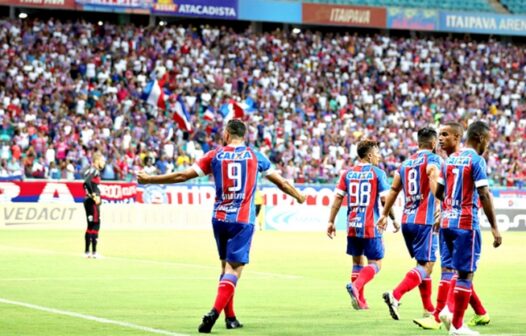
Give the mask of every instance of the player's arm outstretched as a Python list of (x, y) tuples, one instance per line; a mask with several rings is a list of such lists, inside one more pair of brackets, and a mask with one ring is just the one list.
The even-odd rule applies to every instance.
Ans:
[(496, 248), (502, 244), (502, 238), (498, 229), (496, 221), (496, 216), (491, 193), (488, 186), (478, 187), (477, 189), (482, 207), (491, 227), (491, 231), (494, 238), (493, 246)]
[(278, 187), (282, 191), (288, 195), (296, 199), (297, 202), (301, 204), (305, 202), (306, 196), (304, 195), (285, 179), (280, 175), (277, 172), (273, 172), (265, 176), (267, 179)]
[(143, 171), (140, 171), (137, 175), (138, 183), (143, 184), (171, 184), (184, 182), (193, 178), (198, 177), (198, 174), (194, 167), (190, 167), (185, 170), (167, 174), (154, 176), (149, 175)]
[(397, 172), (394, 177), (390, 190), (387, 196), (381, 197), (381, 199), (383, 206), (383, 210), (381, 215), (376, 224), (380, 232), (385, 232), (387, 225), (387, 216), (389, 216), (393, 221), (395, 228), (394, 232), (398, 231), (400, 227), (398, 223), (396, 222), (394, 212), (392, 208), (399, 194), (402, 189), (402, 185), (400, 176)]

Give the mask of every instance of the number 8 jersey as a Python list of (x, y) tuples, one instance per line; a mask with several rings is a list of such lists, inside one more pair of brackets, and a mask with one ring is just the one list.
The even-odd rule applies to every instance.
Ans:
[(427, 167), (432, 164), (440, 171), (442, 163), (440, 157), (429, 150), (421, 150), (402, 163), (402, 164), (397, 172), (400, 176), (401, 181), (405, 197), (405, 201), (402, 219), (402, 224), (416, 224), (433, 225), (437, 201), (430, 189), (430, 184), (427, 172)]
[(376, 223), (379, 217), (379, 211), (380, 195), (386, 193), (389, 189), (386, 175), (383, 170), (370, 164), (359, 164), (343, 172), (336, 188), (336, 193), (343, 197), (347, 196), (347, 203), (348, 207), (347, 212), (348, 236), (363, 238), (369, 238), (382, 237), (376, 227)]
[(254, 224), (255, 220), (255, 214), (254, 197), (256, 189), (257, 177), (258, 171), (264, 176), (270, 174), (270, 161), (262, 154), (244, 145), (235, 147), (231, 146), (221, 147), (210, 151), (193, 165), (193, 169), (201, 176), (213, 174), (216, 188), (216, 196), (214, 206), (213, 218), (225, 222), (247, 224)]

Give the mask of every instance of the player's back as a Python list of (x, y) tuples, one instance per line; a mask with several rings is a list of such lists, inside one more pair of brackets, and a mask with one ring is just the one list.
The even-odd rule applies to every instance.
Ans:
[(216, 198), (214, 208), (214, 218), (220, 220), (228, 222), (247, 223), (254, 223), (255, 219), (255, 208), (253, 203), (257, 180), (257, 175), (258, 171), (267, 170), (261, 168), (261, 165), (270, 165), (267, 159), (257, 152), (246, 146), (242, 145), (237, 147), (229, 146), (221, 147), (211, 152), (210, 168), (215, 180), (216, 192)]
[(429, 178), (427, 172), (429, 165), (433, 165), (439, 170), (441, 167), (441, 161), (440, 157), (429, 150), (421, 150), (416, 153), (406, 160), (402, 164), (398, 171), (400, 176), (405, 198), (405, 202), (403, 212), (402, 223), (422, 224), (429, 225), (434, 224), (434, 215), (437, 204), (436, 199), (431, 191)]
[(472, 149), (463, 149), (447, 158), (441, 171), (441, 182), (445, 187), (445, 194), (442, 211), (443, 212), (441, 226), (445, 228), (479, 229), (478, 210), (479, 197), (476, 188), (488, 185), (485, 160)]
[(349, 236), (368, 238), (381, 237), (381, 233), (377, 229), (375, 224), (379, 217), (379, 210), (380, 194), (388, 189), (385, 172), (378, 168), (370, 164), (358, 164), (345, 171), (342, 175), (339, 183), (337, 187), (337, 193), (343, 196), (347, 195), (347, 202), (348, 208), (347, 212), (348, 232)]

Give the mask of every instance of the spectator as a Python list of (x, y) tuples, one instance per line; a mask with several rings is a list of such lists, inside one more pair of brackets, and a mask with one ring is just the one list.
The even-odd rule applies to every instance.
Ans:
[[(422, 127), (456, 119), (466, 125), (474, 120), (485, 119), (496, 136), (489, 149), (488, 166), (495, 184), (520, 186), (526, 171), (526, 58), (522, 45), (490, 39), (483, 41), (445, 37), (402, 38), (378, 35), (341, 34), (304, 31), (297, 35), (283, 31), (256, 33), (250, 32), (238, 33), (226, 27), (203, 27), (181, 26), (148, 28), (105, 24), (103, 30), (85, 21), (68, 22), (33, 20), (5, 20), (0, 23), (0, 42), (6, 50), (0, 56), (0, 132), (9, 145), (0, 153), (5, 160), (13, 156), (24, 168), (25, 176), (31, 177), (34, 160), (45, 157), (44, 166), (49, 170), (53, 156), (56, 165), (62, 169), (64, 159), (75, 163), (70, 178), (74, 178), (86, 164), (77, 164), (87, 152), (99, 148), (115, 158), (114, 171), (116, 178), (123, 179), (145, 164), (143, 160), (146, 155), (175, 161), (176, 170), (185, 169), (210, 150), (221, 137), (222, 122), (221, 107), (234, 99), (247, 108), (248, 144), (257, 147), (274, 162), (284, 176), (291, 160), (296, 168), (291, 177), (297, 183), (335, 182), (341, 168), (357, 158), (354, 144), (363, 138), (372, 137), (385, 145), (380, 149), (383, 159), (382, 168), (392, 174), (403, 160), (416, 149), (416, 130)], [(183, 96), (194, 130), (190, 135), (178, 128), (168, 112), (156, 110), (140, 99), (146, 84), (156, 76), (164, 80), (166, 89)], [(202, 117), (205, 110), (213, 111), (214, 121), (205, 121)], [(149, 155), (147, 148), (160, 148)], [(120, 40), (130, 41), (124, 44), (113, 43)]]
[(47, 178), (56, 180), (60, 179), (61, 176), (60, 171), (57, 166), (56, 167), (55, 161), (51, 161), (49, 165), (50, 168), (49, 169)]
[(7, 160), (3, 159), (2, 158), (0, 165), (0, 178), (6, 178), (10, 176), (9, 171), (7, 165)]
[(7, 164), (7, 166), (8, 176), (12, 177), (17, 176), (23, 176), (23, 173), (22, 168), (20, 164), (20, 161), (15, 158), (13, 155)]

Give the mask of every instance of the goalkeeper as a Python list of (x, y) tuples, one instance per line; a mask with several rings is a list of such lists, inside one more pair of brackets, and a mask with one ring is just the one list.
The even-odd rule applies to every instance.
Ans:
[[(83, 184), (86, 195), (83, 203), (86, 212), (87, 222), (87, 228), (85, 234), (85, 256), (88, 258), (97, 258), (97, 243), (100, 226), (100, 203), (101, 205), (100, 191), (98, 185), (100, 182), (100, 172), (104, 167), (105, 161), (102, 155), (98, 152), (93, 154), (91, 167), (86, 170), (84, 174), (84, 184)], [(92, 250), (90, 255), (90, 244)]]

